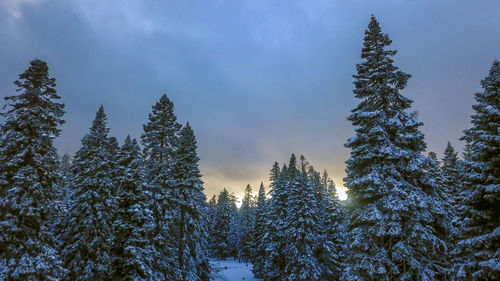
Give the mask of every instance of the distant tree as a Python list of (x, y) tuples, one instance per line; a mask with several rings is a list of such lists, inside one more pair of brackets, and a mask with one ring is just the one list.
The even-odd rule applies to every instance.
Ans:
[(345, 211), (342, 203), (336, 195), (336, 189), (333, 181), (329, 180), (326, 189), (326, 196), (324, 205), (325, 213), (322, 229), (326, 240), (320, 249), (319, 261), (323, 268), (322, 277), (326, 280), (339, 280), (344, 269), (343, 266), (343, 262), (345, 259), (346, 234), (345, 223)]
[(211, 198), (208, 203), (208, 238), (209, 248), (210, 250), (214, 248), (214, 245), (212, 244), (213, 240), (212, 237), (214, 237), (215, 214), (217, 203), (217, 195), (214, 194)]
[(238, 257), (238, 247), (240, 244), (240, 240), (241, 236), (242, 228), (241, 222), (238, 215), (238, 209), (236, 205), (237, 199), (235, 195), (232, 192), (230, 195), (230, 201), (235, 203), (231, 204), (230, 219), (229, 228), (227, 236), (228, 246), (228, 251), (229, 255), (235, 259), (239, 258)]
[(393, 63), (392, 56), (396, 55), (396, 50), (386, 50), (392, 42), (387, 35), (382, 33), (378, 21), (372, 16), (365, 34), (361, 57), (364, 61), (357, 65), (357, 73), (354, 77), (354, 96), (361, 100), (348, 118), (355, 127), (355, 136), (349, 139), (345, 147), (351, 148), (351, 155), (347, 162), (345, 183), (350, 197), (348, 232), (349, 241), (347, 265), (342, 277), (345, 280), (432, 280), (442, 278), (446, 273), (446, 262), (447, 244), (444, 238), (445, 225), (444, 220), (445, 212), (438, 194), (439, 187), (434, 186), (435, 182), (429, 174), (429, 159), (421, 154), (425, 149), (424, 135), (418, 130), (422, 123), (416, 119), (416, 115), (405, 111), (410, 108), (412, 101), (399, 93), (406, 85), (410, 75), (399, 70)]
[(69, 186), (71, 182), (72, 178), (71, 163), (71, 159), (69, 155), (70, 154), (64, 154), (61, 158), (59, 169), (60, 173), (62, 177), (62, 186)]
[(58, 170), (59, 163), (57, 153), (53, 143), (54, 138), (59, 136), (64, 114), (64, 104), (57, 102), (60, 98), (55, 89), (55, 78), (50, 78), (47, 63), (39, 59), (32, 60), (27, 70), (19, 75), (19, 79), (14, 82), (21, 94), (5, 97), (7, 104), (3, 106), (4, 111), (0, 116), (4, 118), (4, 123), (0, 125), (0, 280), (57, 280), (63, 277), (65, 272), (61, 265), (60, 258), (56, 249), (57, 245), (54, 236), (49, 226), (55, 216), (53, 207), (57, 194), (57, 185), (61, 180)]
[(476, 104), (473, 105), (474, 113), (472, 117), (472, 127), (464, 131), (462, 139), (468, 142), (468, 151), (465, 161), (463, 178), (465, 182), (463, 191), (464, 195), (465, 210), (462, 214), (464, 220), (466, 220), (463, 240), (459, 242), (455, 254), (457, 267), (456, 278), (460, 280), (500, 280), (500, 258), (499, 253), (500, 243), (500, 128), (500, 62), (495, 60), (490, 69), (488, 76), (480, 82), (484, 91), (475, 94)]
[(459, 160), (457, 156), (457, 153), (453, 147), (450, 142), (448, 142), (442, 160), (442, 170), (444, 183), (446, 190), (450, 197), (453, 202), (456, 196), (459, 191), (458, 185), (459, 187)]
[(111, 254), (111, 243), (113, 239), (112, 232), (113, 216), (116, 205), (114, 194), (115, 189), (111, 175), (113, 169), (111, 156), (108, 149), (109, 145), (107, 118), (102, 104), (96, 114), (89, 132), (81, 139), (82, 147), (76, 152), (73, 163), (74, 177), (72, 186), (74, 195), (74, 200), (66, 218), (63, 240), (64, 245), (62, 251), (65, 261), (65, 265), (69, 271), (69, 280), (102, 280), (109, 278), (112, 259)]
[(230, 225), (234, 216), (235, 216), (237, 208), (235, 202), (235, 197), (230, 195), (226, 189), (223, 189), (219, 194), (217, 200), (217, 204), (215, 208), (214, 223), (212, 235), (212, 244), (211, 242), (212, 247), (211, 251), (213, 256), (218, 259), (223, 259), (228, 257), (233, 254), (232, 251), (235, 250), (231, 248), (229, 238)]
[(136, 140), (127, 136), (123, 145), (117, 155), (117, 160), (118, 167), (116, 176), (118, 185), (117, 188), (117, 211), (114, 218), (113, 229), (112, 256), (112, 269), (111, 280), (150, 280), (152, 277), (152, 248), (150, 244), (151, 234), (154, 229), (154, 221), (152, 213), (152, 195), (145, 182), (145, 178), (142, 160), (140, 150)]
[(113, 181), (113, 186), (118, 186), (118, 172), (119, 174), (118, 167), (119, 155), (120, 151), (120, 147), (116, 138), (111, 136), (110, 136), (108, 140), (106, 149), (107, 149), (110, 156), (110, 164), (109, 162), (110, 168), (110, 176)]
[(254, 239), (253, 235), (254, 235), (253, 231), (255, 222), (255, 214), (254, 199), (252, 193), (252, 187), (248, 184), (245, 189), (244, 196), (242, 200), (242, 204), (240, 208), (238, 213), (238, 217), (241, 228), (238, 249), (238, 259), (242, 259), (246, 262), (251, 259)]
[(289, 181), (287, 187), (289, 191), (289, 198), (287, 202), (287, 214), (284, 233), (287, 238), (285, 251), (286, 257), (284, 274), (279, 278), (282, 280), (318, 280), (322, 274), (322, 268), (317, 257), (314, 253), (315, 249), (319, 249), (321, 240), (320, 233), (319, 215), (317, 211), (317, 202), (312, 182), (307, 179), (307, 166), (308, 164), (301, 155), (300, 170), (296, 168), (295, 156), (293, 154), (289, 162), (288, 175)]
[(254, 237), (253, 246), (252, 257), (251, 261), (253, 265), (253, 271), (255, 275), (259, 278), (263, 276), (263, 268), (265, 260), (265, 254), (266, 242), (264, 239), (266, 223), (266, 212), (267, 206), (265, 190), (263, 183), (261, 183), (259, 189), (256, 206), (255, 213), (255, 222), (253, 232), (253, 239)]
[(311, 180), (316, 187), (321, 195), (317, 197), (317, 206), (319, 215), (319, 222), (321, 226), (319, 229), (319, 238), (320, 242), (315, 250), (315, 254), (322, 269), (321, 280), (338, 280), (343, 270), (343, 265), (342, 263), (345, 258), (345, 213), (343, 205), (337, 196), (334, 182), (330, 179), (326, 170), (322, 173), (321, 177), (311, 166), (308, 173)]
[[(285, 230), (287, 214), (287, 203), (289, 196), (287, 188), (288, 180), (288, 168), (285, 164), (280, 172), (279, 164), (275, 162), (271, 170), (270, 176), (271, 188), (270, 192), (271, 197), (269, 201), (267, 216), (267, 220), (265, 226), (266, 232), (264, 235), (263, 239), (267, 245), (265, 249), (265, 260), (263, 270), (265, 280), (281, 280), (281, 277), (285, 275), (286, 259), (286, 255), (285, 251), (287, 242), (287, 238), (285, 235)], [(290, 162), (295, 163), (295, 161)]]

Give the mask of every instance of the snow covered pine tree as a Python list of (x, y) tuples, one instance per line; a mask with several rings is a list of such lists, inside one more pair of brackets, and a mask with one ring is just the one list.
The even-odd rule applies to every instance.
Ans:
[(152, 280), (152, 254), (151, 235), (154, 229), (154, 221), (152, 213), (152, 195), (146, 184), (143, 164), (139, 147), (136, 140), (127, 136), (122, 147), (118, 153), (117, 186), (117, 209), (114, 219), (113, 228), (112, 259), (112, 265), (111, 280)]
[(210, 268), (208, 256), (207, 212), (205, 203), (206, 197), (203, 191), (203, 184), (198, 165), (199, 159), (196, 152), (197, 147), (195, 135), (188, 122), (180, 132), (178, 146), (175, 152), (175, 163), (172, 174), (175, 181), (174, 195), (178, 205), (180, 216), (176, 218), (177, 247), (178, 251), (179, 264), (182, 280), (186, 281), (209, 280)]
[(215, 209), (214, 219), (213, 223), (211, 241), (212, 248), (211, 250), (213, 257), (220, 259), (226, 258), (233, 254), (235, 250), (230, 245), (230, 227), (237, 210), (235, 202), (235, 197), (231, 194), (224, 188), (219, 194), (217, 198), (217, 203)]
[(115, 169), (112, 165), (112, 158), (108, 150), (109, 144), (107, 118), (102, 104), (96, 114), (89, 133), (84, 136), (81, 142), (83, 146), (76, 152), (73, 163), (74, 178), (72, 184), (74, 199), (70, 210), (65, 220), (62, 238), (63, 244), (62, 253), (64, 257), (65, 265), (69, 271), (69, 280), (104, 280), (110, 277), (112, 260), (111, 253), (111, 247), (113, 239), (112, 227), (114, 212), (116, 207), (115, 188), (111, 175)]
[(372, 16), (365, 34), (361, 57), (364, 61), (357, 65), (353, 94), (361, 101), (348, 118), (355, 127), (356, 135), (348, 140), (346, 147), (351, 148), (351, 155), (347, 162), (345, 181), (350, 199), (348, 231), (348, 255), (347, 266), (342, 277), (345, 280), (436, 280), (446, 274), (447, 266), (444, 260), (447, 252), (447, 243), (443, 239), (444, 228), (443, 217), (445, 213), (435, 187), (427, 171), (429, 159), (421, 154), (425, 150), (424, 136), (418, 129), (422, 124), (414, 115), (405, 111), (410, 108), (412, 101), (399, 93), (406, 85), (410, 75), (398, 70), (391, 57), (395, 55), (397, 51), (384, 49), (392, 43), (388, 36), (382, 33), (378, 21)]
[(286, 264), (284, 274), (280, 276), (280, 280), (298, 281), (319, 280), (322, 273), (322, 268), (314, 251), (319, 248), (321, 243), (320, 236), (318, 207), (312, 183), (307, 179), (307, 165), (304, 157), (301, 155), (300, 170), (297, 168), (295, 156), (293, 153), (288, 166), (288, 175), (289, 181), (287, 187), (289, 193), (289, 197), (287, 201), (287, 214), (284, 233), (287, 238), (285, 252), (286, 256), (285, 260)]
[(268, 206), (265, 227), (266, 231), (263, 238), (266, 244), (265, 251), (265, 258), (263, 272), (266, 280), (281, 280), (281, 276), (284, 276), (284, 273), (286, 264), (285, 257), (286, 259), (285, 249), (286, 245), (285, 226), (288, 196), (289, 196), (286, 188), (287, 180), (287, 168), (285, 164), (280, 172), (279, 164), (275, 161), (270, 173), (270, 193), (271, 197)]
[(152, 243), (154, 247), (153, 257), (153, 279), (162, 280), (179, 280), (181, 277), (178, 261), (178, 253), (172, 233), (175, 221), (174, 220), (177, 215), (171, 199), (171, 194), (175, 185), (172, 174), (172, 170), (175, 164), (175, 151), (177, 147), (178, 140), (178, 136), (181, 126), (177, 121), (174, 111), (174, 104), (163, 94), (159, 101), (152, 107), (152, 111), (148, 117), (149, 121), (143, 126), (144, 132), (141, 136), (143, 147), (143, 156), (145, 159), (146, 173), (146, 177), (152, 193), (154, 201), (153, 214), (156, 226), (154, 231)]
[(57, 102), (60, 98), (55, 89), (55, 78), (49, 78), (47, 63), (39, 59), (31, 60), (29, 68), (13, 83), (18, 87), (19, 95), (5, 97), (7, 110), (0, 115), (6, 119), (0, 128), (0, 270), (0, 280), (57, 280), (63, 277), (65, 272), (56, 249), (57, 245), (53, 233), (48, 227), (54, 217), (53, 206), (56, 194), (56, 184), (62, 181), (58, 172), (58, 156), (52, 140), (60, 134), (59, 126), (63, 124), (64, 104)]
[(473, 107), (475, 113), (472, 117), (472, 128), (465, 130), (462, 140), (466, 140), (469, 145), (469, 156), (465, 159), (464, 176), (465, 210), (461, 214), (466, 222), (464, 231), (465, 238), (458, 244), (455, 254), (458, 265), (456, 275), (458, 280), (500, 280), (500, 274), (500, 145), (500, 62), (496, 59), (492, 65), (488, 76), (480, 82), (484, 91), (475, 94), (476, 103)]
[(252, 254), (254, 238), (253, 235), (254, 235), (253, 231), (255, 222), (255, 214), (254, 199), (252, 195), (252, 189), (249, 183), (245, 189), (244, 196), (242, 200), (242, 204), (238, 212), (238, 219), (241, 226), (241, 230), (239, 234), (239, 243), (237, 257), (238, 255), (238, 260), (242, 260), (246, 262), (250, 260)]
[(252, 257), (251, 261), (253, 265), (253, 269), (252, 270), (256, 277), (260, 278), (263, 274), (263, 268), (265, 257), (265, 249), (266, 245), (263, 239), (265, 232), (266, 209), (267, 205), (265, 190), (263, 183), (261, 183), (259, 189), (256, 206), (255, 215), (255, 221), (253, 233), (254, 243), (253, 241)]

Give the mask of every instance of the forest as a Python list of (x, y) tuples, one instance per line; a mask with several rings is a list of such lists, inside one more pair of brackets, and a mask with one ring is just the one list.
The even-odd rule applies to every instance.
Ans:
[(317, 171), (304, 157), (293, 155), (282, 163), (270, 163), (269, 186), (260, 185), (258, 191), (246, 186), (241, 206), (237, 208), (235, 195), (224, 189), (209, 199), (205, 195), (197, 150), (197, 139), (189, 122), (182, 124), (178, 122), (173, 103), (165, 93), (152, 107), (139, 140), (127, 136), (122, 142), (111, 136), (104, 105), (98, 108), (87, 132), (82, 133), (81, 146), (74, 155), (59, 155), (54, 143), (64, 123), (65, 105), (56, 88), (56, 79), (51, 77), (47, 62), (35, 58), (14, 83), (18, 90), (16, 94), (5, 97), (0, 128), (0, 280), (209, 280), (213, 278), (212, 261), (230, 258), (252, 264), (255, 277), (265, 280), (500, 280), (500, 61), (494, 60), (487, 76), (479, 82), (483, 90), (475, 94), (470, 128), (464, 130), (462, 139), (466, 144), (460, 155), (449, 142), (440, 160), (435, 152), (428, 151), (417, 114), (411, 111), (412, 100), (401, 94), (411, 76), (399, 69), (393, 59), (397, 51), (390, 48), (392, 41), (381, 29), (377, 20), (373, 15), (365, 32), (361, 52), (361, 62), (356, 65), (353, 93), (358, 102), (347, 118), (356, 133), (344, 145), (350, 152), (343, 185), (347, 187), (348, 198), (344, 202), (337, 197), (336, 187), (326, 171)]

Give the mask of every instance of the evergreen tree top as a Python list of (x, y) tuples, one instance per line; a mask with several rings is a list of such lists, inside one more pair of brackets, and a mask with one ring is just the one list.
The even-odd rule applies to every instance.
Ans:
[(109, 128), (107, 128), (107, 118), (106, 114), (104, 110), (104, 106), (100, 105), (97, 112), (96, 111), (95, 117), (90, 128), (90, 133), (92, 134), (104, 132), (109, 132)]
[(295, 154), (292, 154), (290, 159), (287, 172), (288, 170), (288, 175), (291, 176), (298, 172), (297, 167), (297, 163)]
[[(36, 132), (42, 135), (38, 137), (48, 137), (53, 138), (60, 135), (60, 131), (59, 126), (66, 122), (61, 118), (65, 113), (64, 108), (64, 104), (56, 102), (61, 98), (56, 92), (55, 87), (55, 78), (49, 78), (49, 69), (46, 62), (39, 59), (34, 59), (26, 71), (19, 75), (19, 79), (13, 82), (19, 88), (15, 91), (21, 92), (21, 94), (10, 96), (3, 98), (8, 102), (3, 107), (3, 109), (9, 108), (6, 112), (0, 113), (0, 116), (7, 118), (6, 122), (2, 127), (2, 131), (13, 129), (19, 130), (24, 127), (29, 126), (38, 128), (29, 130), (32, 134)], [(14, 125), (22, 123), (24, 125)]]
[(260, 204), (259, 202), (264, 201), (265, 201), (265, 188), (263, 183), (261, 182), (259, 189), (257, 200), (258, 201), (258, 205)]
[(213, 207), (217, 204), (217, 196), (214, 194), (209, 201), (209, 205)]
[(464, 135), (461, 139), (467, 141), (471, 146), (466, 148), (470, 149), (470, 161), (490, 162), (492, 167), (498, 167), (500, 162), (498, 155), (500, 155), (499, 137), (500, 131), (500, 62), (495, 60), (490, 68), (488, 76), (481, 81), (483, 91), (475, 94), (476, 104), (472, 105), (475, 112), (471, 121), (473, 127), (464, 131)]
[[(197, 146), (197, 142), (193, 131), (188, 122), (181, 130), (179, 134), (178, 145), (177, 149), (175, 152), (175, 157), (176, 163), (174, 169), (174, 176), (177, 176), (178, 179), (187, 179), (192, 180), (196, 178), (198, 182), (202, 183), (201, 182), (201, 176), (198, 165), (199, 159), (196, 152)], [(199, 186), (201, 189), (201, 184)]]
[(455, 152), (455, 150), (449, 141), (448, 142), (444, 152), (444, 155), (442, 159), (443, 165), (445, 167), (455, 166), (457, 164), (458, 158), (457, 156), (458, 152)]
[(439, 162), (436, 152), (432, 151), (431, 150), (428, 154), (429, 158), (437, 162), (438, 164)]
[(98, 149), (100, 150), (104, 148), (109, 148), (109, 139), (108, 137), (109, 129), (107, 126), (107, 117), (104, 111), (103, 105), (101, 105), (96, 113), (89, 132), (81, 139), (82, 147), (80, 151), (90, 148)]
[(248, 184), (245, 189), (244, 196), (242, 200), (242, 202), (241, 209), (243, 210), (252, 207), (253, 203), (252, 188), (250, 184)]
[(191, 157), (191, 161), (198, 163), (199, 159), (196, 154), (197, 145), (197, 141), (193, 131), (188, 121), (185, 126), (181, 129), (180, 134), (180, 147), (188, 152), (192, 154)]
[(121, 162), (128, 158), (129, 159), (136, 159), (140, 158), (141, 155), (139, 146), (136, 139), (131, 138), (130, 135), (127, 135), (121, 148), (120, 149), (120, 165), (123, 166), (127, 166), (127, 163), (126, 163)]
[(274, 184), (278, 178), (279, 177), (280, 169), (278, 162), (274, 162), (274, 163), (271, 170), (270, 174), (270, 178), (271, 186), (274, 186)]
[(144, 132), (141, 136), (142, 143), (144, 147), (144, 154), (147, 158), (151, 158), (161, 160), (172, 158), (177, 144), (177, 136), (182, 126), (177, 122), (177, 118), (174, 113), (174, 106), (165, 93), (156, 104), (152, 106), (152, 111), (148, 116), (148, 123), (144, 124), (143, 127)]
[[(355, 88), (353, 91), (356, 98), (363, 99), (370, 99), (365, 103), (361, 103), (357, 109), (353, 110), (353, 112), (360, 108), (382, 109), (386, 111), (391, 111), (391, 107), (396, 110), (409, 108), (412, 102), (411, 100), (399, 94), (398, 91), (404, 88), (411, 75), (398, 70), (398, 67), (394, 66), (392, 57), (396, 54), (397, 50), (385, 50), (392, 42), (387, 34), (383, 34), (376, 18), (372, 15), (371, 19), (365, 34), (361, 57), (364, 61), (356, 66), (357, 70), (357, 74), (353, 75)], [(356, 119), (351, 117), (350, 121)]]

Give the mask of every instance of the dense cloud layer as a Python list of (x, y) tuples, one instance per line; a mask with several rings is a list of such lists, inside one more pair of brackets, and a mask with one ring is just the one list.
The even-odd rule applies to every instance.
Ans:
[(479, 82), (486, 74), (493, 59), (500, 56), (500, 3), (496, 1), (317, 1), (196, 1), (6, 0), (0, 4), (0, 96), (12, 95), (15, 89), (12, 83), (35, 56), (48, 61), (67, 109), (62, 137), (57, 141), (60, 153), (76, 151), (99, 105), (104, 104), (109, 117), (111, 133), (121, 140), (129, 133), (138, 138), (152, 105), (166, 92), (176, 105), (176, 112), (182, 122), (189, 121), (197, 134), (206, 190), (209, 196), (225, 186), (239, 195), (247, 182), (255, 186), (262, 180), (266, 180), (273, 161), (285, 162), (291, 153), (304, 154), (316, 168), (329, 170), (337, 185), (341, 184), (348, 152), (342, 145), (353, 133), (351, 125), (345, 119), (356, 102), (352, 94), (352, 75), (359, 58), (363, 35), (371, 13), (375, 14), (399, 51), (394, 60), (401, 69), (413, 75), (404, 94), (415, 100), (413, 109), (419, 111), (430, 150), (441, 152), (449, 139), (458, 148), (462, 147), (458, 140), (463, 129), (467, 127), (474, 93), (479, 90)]

